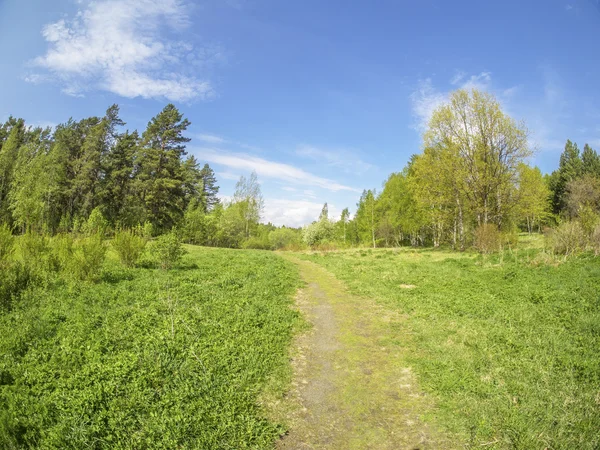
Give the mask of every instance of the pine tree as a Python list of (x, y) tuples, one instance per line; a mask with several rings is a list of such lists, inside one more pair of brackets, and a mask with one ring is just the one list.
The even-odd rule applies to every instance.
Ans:
[(113, 148), (105, 157), (103, 163), (103, 169), (104, 175), (100, 197), (103, 212), (108, 220), (113, 224), (119, 222), (123, 225), (132, 226), (141, 223), (143, 213), (133, 196), (133, 181), (134, 157), (139, 141), (137, 130), (132, 133), (127, 131), (119, 136)]
[(588, 174), (600, 178), (600, 157), (596, 151), (591, 148), (588, 144), (584, 144), (584, 149), (582, 153), (582, 170), (583, 174)]
[(219, 188), (213, 169), (206, 163), (202, 169), (201, 168), (200, 174), (202, 181), (202, 202), (204, 206), (206, 212), (212, 211), (220, 202), (218, 196)]
[(580, 177), (583, 171), (583, 164), (577, 144), (573, 143), (567, 139), (564, 150), (560, 157), (558, 173), (553, 178), (551, 187), (553, 191), (553, 211), (557, 214), (563, 211), (566, 207), (566, 187), (569, 182)]
[(146, 218), (159, 230), (171, 229), (183, 216), (185, 207), (184, 192), (184, 172), (182, 157), (186, 155), (185, 144), (191, 140), (182, 135), (190, 124), (177, 109), (174, 105), (169, 104), (156, 116), (151, 120), (142, 136), (142, 143), (137, 153), (135, 162), (136, 190), (145, 211)]

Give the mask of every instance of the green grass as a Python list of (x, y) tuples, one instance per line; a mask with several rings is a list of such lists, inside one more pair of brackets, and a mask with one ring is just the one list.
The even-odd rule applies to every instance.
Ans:
[(266, 389), (282, 389), (289, 377), (287, 350), (295, 329), (301, 323), (298, 314), (291, 309), (292, 295), (299, 282), (296, 267), (272, 253), (188, 247), (189, 253), (178, 267), (170, 271), (123, 268), (111, 254), (99, 282), (94, 284), (56, 279), (24, 292), (10, 312), (0, 312), (0, 448), (83, 449), (153, 448), (220, 449), (269, 448), (283, 430), (281, 425), (269, 421), (259, 403)]
[(487, 257), (434, 250), (359, 250), (302, 256), (323, 265), (346, 283), (354, 293), (374, 298), (382, 304), (403, 314), (406, 319), (391, 338), (398, 349), (406, 353), (406, 362), (416, 371), (421, 387), (436, 399), (438, 412), (430, 419), (463, 437), (468, 446), (475, 448), (570, 449), (596, 449), (600, 446), (600, 259), (585, 256), (559, 264), (546, 264), (539, 251), (527, 245), (525, 250)]

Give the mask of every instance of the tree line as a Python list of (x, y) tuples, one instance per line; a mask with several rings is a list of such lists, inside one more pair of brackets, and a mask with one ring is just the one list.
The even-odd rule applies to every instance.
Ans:
[(570, 232), (580, 234), (583, 248), (587, 240), (600, 239), (600, 156), (587, 143), (581, 155), (576, 144), (567, 141), (558, 169), (549, 175), (543, 175), (540, 169), (529, 164), (532, 152), (528, 145), (528, 131), (524, 123), (518, 123), (503, 112), (499, 103), (490, 93), (460, 90), (453, 93), (447, 102), (434, 111), (423, 137), (423, 152), (412, 156), (403, 171), (390, 174), (379, 193), (374, 189), (365, 190), (360, 197), (354, 217), (350, 220), (347, 208), (338, 222), (329, 221), (325, 207), (320, 219), (304, 229), (303, 238), (308, 245), (336, 244), (377, 246), (428, 245), (435, 247), (446, 244), (461, 250), (471, 246), (498, 248), (507, 244), (513, 244), (519, 231), (531, 232), (575, 224), (579, 229)]
[(54, 129), (27, 126), (24, 120), (11, 117), (0, 127), (0, 222), (17, 232), (35, 231), (53, 234), (79, 231), (92, 219), (105, 221), (109, 229), (131, 229), (144, 225), (145, 235), (159, 235), (174, 229), (185, 242), (199, 245), (266, 249), (335, 246), (450, 246), (461, 251), (473, 245), (496, 248), (514, 243), (519, 231), (535, 232), (545, 229), (561, 229), (580, 236), (578, 247), (600, 238), (600, 156), (586, 143), (581, 153), (576, 144), (568, 140), (556, 171), (546, 175), (529, 163), (532, 152), (528, 145), (528, 129), (503, 112), (498, 101), (487, 92), (459, 90), (453, 93), (447, 102), (435, 110), (423, 135), (423, 151), (412, 156), (403, 170), (390, 175), (380, 190), (368, 189), (362, 193), (353, 216), (346, 207), (338, 220), (331, 220), (326, 202), (318, 220), (300, 230), (260, 223), (264, 203), (256, 173), (240, 178), (231, 201), (223, 203), (218, 198), (219, 188), (214, 171), (186, 153), (188, 120), (171, 103), (151, 119), (143, 133), (126, 130), (117, 105), (110, 106), (103, 117), (91, 117), (76, 121), (72, 119)]
[(233, 200), (223, 205), (218, 196), (219, 188), (214, 171), (208, 164), (201, 165), (194, 156), (186, 154), (186, 143), (191, 140), (185, 134), (190, 122), (170, 103), (149, 122), (143, 133), (124, 129), (126, 123), (119, 117), (119, 107), (113, 104), (102, 117), (90, 117), (77, 121), (72, 119), (54, 128), (28, 127), (25, 120), (11, 117), (0, 127), (0, 223), (20, 233), (30, 232), (54, 234), (81, 231), (91, 220), (105, 222), (107, 229), (131, 229), (144, 226), (146, 234), (159, 235), (176, 228), (183, 241), (205, 245), (239, 247), (252, 237), (268, 235), (276, 227), (259, 224), (263, 202), (256, 174), (241, 178), (237, 184)]

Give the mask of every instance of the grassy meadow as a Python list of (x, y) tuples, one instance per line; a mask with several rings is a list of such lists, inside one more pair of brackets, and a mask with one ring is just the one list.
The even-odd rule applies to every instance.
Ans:
[(600, 445), (600, 259), (585, 255), (567, 260), (556, 259), (537, 248), (540, 240), (522, 237), (521, 250), (487, 256), (430, 249), (370, 249), (308, 254), (303, 257), (324, 266), (347, 284), (354, 293), (377, 300), (386, 307), (399, 311), (404, 320), (388, 337), (387, 345), (405, 353), (407, 362), (417, 374), (421, 388), (433, 396), (437, 404), (435, 417), (429, 418), (457, 435), (471, 448), (570, 449), (598, 449)]
[(153, 268), (125, 268), (111, 252), (96, 283), (71, 280), (68, 275), (48, 276), (41, 282), (23, 292), (10, 310), (0, 314), (0, 448), (89, 449), (162, 448), (268, 448), (282, 431), (281, 425), (271, 422), (259, 405), (261, 397), (284, 388), (289, 379), (287, 348), (300, 319), (290, 307), (299, 280), (294, 266), (273, 253), (204, 248), (187, 246), (188, 254), (170, 271)]

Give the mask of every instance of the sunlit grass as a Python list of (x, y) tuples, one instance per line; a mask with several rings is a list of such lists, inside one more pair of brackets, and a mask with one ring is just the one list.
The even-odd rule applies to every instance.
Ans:
[(600, 276), (600, 259), (586, 256), (557, 263), (546, 254), (540, 260), (539, 238), (534, 238), (521, 248), (485, 257), (470, 253), (409, 249), (393, 250), (379, 249), (308, 255), (304, 257), (323, 265), (348, 284), (355, 293), (377, 299), (380, 303), (405, 315), (407, 321), (396, 337), (408, 347), (407, 362), (417, 373), (421, 386), (437, 399), (439, 414), (436, 422), (444, 424), (450, 431), (461, 433), (468, 445), (504, 448), (565, 448), (594, 449), (600, 445)]
[(64, 279), (49, 280), (47, 287), (38, 286), (24, 293), (11, 311), (0, 314), (0, 448), (107, 448), (269, 448), (283, 430), (281, 426), (268, 420), (257, 402), (265, 389), (281, 389), (289, 376), (287, 350), (299, 317), (290, 307), (298, 279), (293, 265), (272, 253), (187, 247), (189, 253), (173, 271), (121, 267), (112, 251), (97, 284)]

